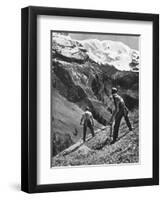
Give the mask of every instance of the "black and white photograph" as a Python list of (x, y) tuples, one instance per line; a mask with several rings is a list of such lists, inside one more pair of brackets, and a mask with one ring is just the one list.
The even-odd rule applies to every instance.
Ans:
[(22, 14), (21, 79), (22, 104), (21, 127), (21, 190), (30, 193), (98, 189), (124, 187), (150, 186), (159, 184), (159, 14), (137, 13), (100, 10), (78, 9), (30, 6), (22, 9)]
[(140, 152), (139, 113), (139, 75), (141, 58), (140, 55), (140, 35), (111, 33), (75, 32), (51, 30), (51, 47), (50, 51), (51, 55), (51, 130), (51, 167), (68, 167), (104, 165), (117, 165), (140, 164)]

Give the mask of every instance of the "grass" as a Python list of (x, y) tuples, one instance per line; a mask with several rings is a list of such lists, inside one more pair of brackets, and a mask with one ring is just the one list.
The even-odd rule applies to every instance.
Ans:
[(63, 156), (59, 156), (53, 157), (52, 161), (52, 165), (53, 167), (58, 166), (69, 166), (92, 165), (110, 164), (131, 163), (135, 163), (139, 162), (139, 125), (138, 127), (139, 121), (139, 117), (138, 110), (134, 110), (130, 115), (130, 119), (133, 124), (134, 128), (132, 132), (129, 132), (124, 120), (122, 120), (119, 132), (119, 138), (117, 142), (111, 145), (110, 143), (111, 141), (109, 138), (109, 129), (102, 131), (99, 133), (93, 138), (87, 142), (86, 142), (76, 150), (73, 152), (67, 155)]
[[(74, 143), (75, 143), (82, 137), (83, 133), (83, 126), (80, 125), (80, 121), (83, 113), (83, 110), (78, 107), (75, 103), (70, 102), (65, 98), (61, 95), (59, 94), (57, 90), (54, 90), (52, 94), (52, 141), (53, 155), (54, 155), (67, 148)], [(100, 124), (95, 121), (95, 125), (97, 128), (102, 126)]]

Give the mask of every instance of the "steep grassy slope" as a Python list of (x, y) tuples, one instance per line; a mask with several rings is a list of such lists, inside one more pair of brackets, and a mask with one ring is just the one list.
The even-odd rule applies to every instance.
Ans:
[[(83, 128), (80, 124), (81, 117), (83, 113), (83, 110), (81, 109), (75, 104), (71, 102), (67, 101), (67, 99), (60, 95), (57, 90), (53, 90), (52, 95), (52, 105), (53, 103), (52, 110), (52, 142), (56, 144), (54, 145), (53, 150), (53, 155), (63, 150), (71, 145), (77, 141), (82, 137)], [(101, 125), (95, 121), (95, 125), (97, 129), (98, 128), (102, 126)]]
[(130, 118), (133, 124), (134, 128), (133, 132), (129, 132), (128, 128), (127, 128), (125, 123), (124, 120), (122, 120), (120, 129), (119, 133), (119, 137), (117, 142), (113, 144), (110, 144), (109, 129), (99, 132), (95, 137), (84, 143), (77, 149), (74, 151), (64, 156), (61, 156), (60, 154), (52, 159), (52, 166), (68, 166), (87, 165), (110, 164), (131, 163), (135, 163), (139, 162), (139, 129), (138, 122), (139, 124), (138, 116), (138, 112), (139, 111), (135, 110), (131, 113), (130, 114)]

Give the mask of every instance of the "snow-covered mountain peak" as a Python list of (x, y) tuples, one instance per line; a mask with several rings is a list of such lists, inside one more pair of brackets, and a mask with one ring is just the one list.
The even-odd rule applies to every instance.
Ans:
[(100, 64), (106, 64), (113, 65), (119, 70), (123, 70), (128, 71), (133, 70), (138, 71), (139, 67), (139, 52), (130, 48), (130, 47), (121, 42), (108, 40), (101, 41), (97, 39), (88, 39), (86, 40), (81, 41), (81, 42), (84, 47), (88, 52), (89, 57), (96, 62)]
[(128, 46), (122, 42), (118, 41), (104, 40), (103, 41), (96, 39), (76, 40), (71, 38), (68, 33), (53, 33), (52, 35), (52, 39), (54, 43), (53, 49), (61, 55), (68, 59), (81, 60), (79, 61), (84, 62), (88, 57), (94, 61), (95, 62), (101, 65), (111, 65), (115, 67), (117, 69), (123, 71), (139, 71), (139, 65), (140, 59), (139, 52), (136, 50), (132, 49)]

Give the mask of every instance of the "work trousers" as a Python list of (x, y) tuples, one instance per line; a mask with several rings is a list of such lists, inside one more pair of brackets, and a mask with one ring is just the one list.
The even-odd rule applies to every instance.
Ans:
[(90, 120), (85, 120), (83, 128), (83, 141), (85, 141), (87, 129), (87, 126), (89, 128), (93, 137), (94, 137), (95, 133), (94, 135), (94, 129)]
[(122, 109), (116, 114), (115, 119), (115, 121), (113, 133), (113, 141), (117, 141), (116, 140), (118, 137), (119, 128), (122, 117), (124, 117), (125, 120), (128, 127), (130, 131), (132, 131), (132, 127), (128, 116), (128, 111), (126, 111), (123, 109)]

